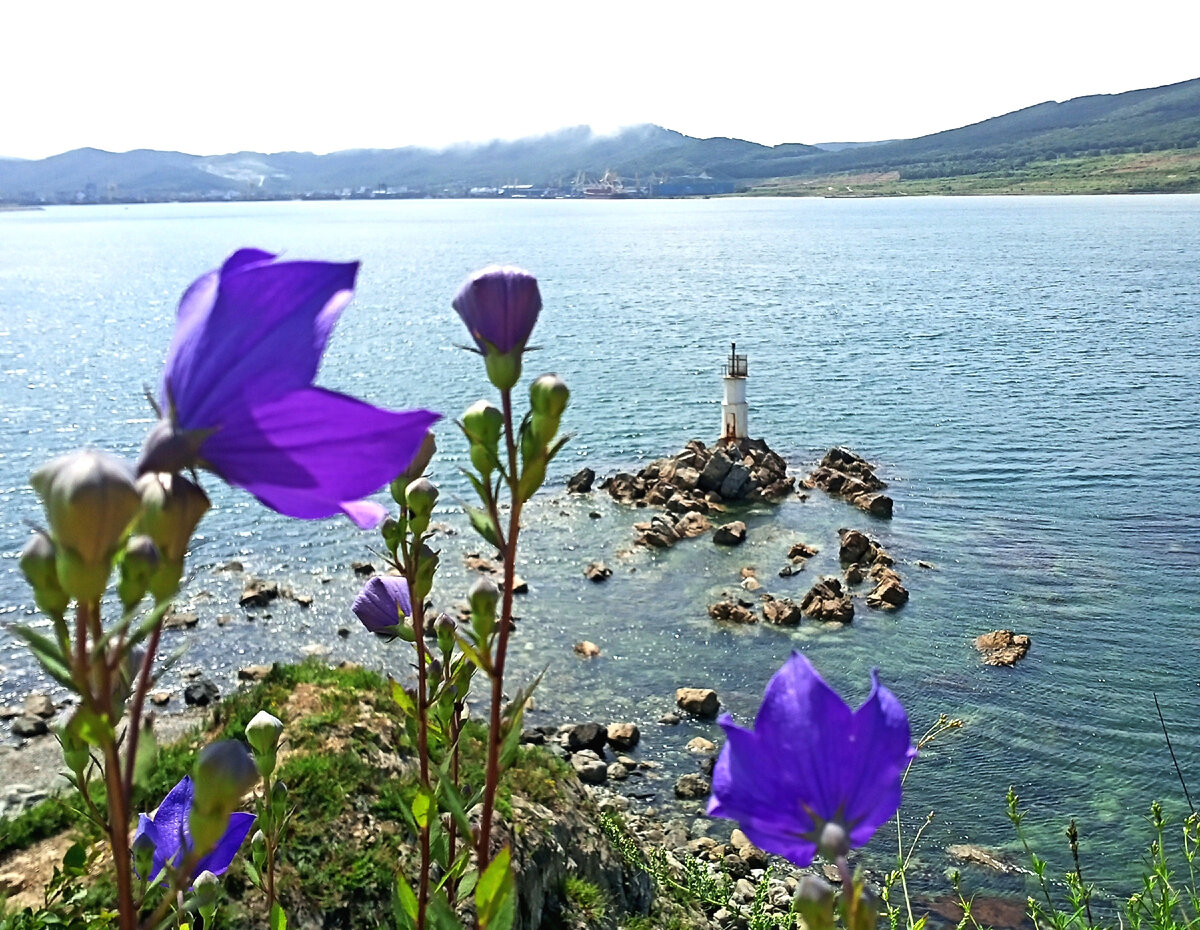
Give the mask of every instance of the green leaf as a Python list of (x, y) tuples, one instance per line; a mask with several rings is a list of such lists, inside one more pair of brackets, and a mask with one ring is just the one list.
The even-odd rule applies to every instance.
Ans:
[(461, 930), (462, 926), (456, 914), (449, 904), (444, 893), (435, 893), (430, 899), (427, 914), (427, 920), (434, 930)]
[(415, 703), (412, 698), (398, 681), (390, 678), (389, 679), (393, 699), (405, 714), (410, 716), (416, 714), (416, 708)]
[(499, 539), (498, 531), (490, 515), (484, 510), (466, 505), (463, 506), (475, 531), (487, 541), (498, 549), (502, 548)]
[(68, 724), (79, 739), (94, 747), (101, 747), (115, 739), (115, 733), (107, 715), (100, 715), (81, 706), (75, 713)]
[(26, 625), (12, 625), (10, 629), (12, 633), (26, 642), (35, 657), (49, 675), (73, 692), (78, 694), (78, 690), (72, 678), (67, 658), (56, 643)]
[(158, 744), (156, 735), (152, 725), (147, 724), (142, 726), (133, 767), (133, 785), (140, 787), (145, 785), (155, 768), (158, 756)]
[(449, 774), (449, 766), (448, 761), (439, 768), (437, 791), (442, 805), (452, 816), (465, 836), (471, 836), (471, 827), (462, 796)]
[(280, 904), (277, 902), (273, 904), (270, 914), (270, 930), (287, 930), (288, 922), (284, 911)]
[(74, 874), (81, 874), (87, 865), (87, 854), (85, 844), (76, 842), (66, 852), (63, 857), (62, 863), (64, 871)]
[(491, 666), (490, 660), (486, 658), (476, 649), (475, 645), (463, 638), (461, 634), (456, 634), (456, 641), (460, 649), (471, 662), (485, 673), (489, 673)]
[(249, 858), (243, 858), (243, 865), (252, 886), (261, 890), (263, 887), (263, 879), (260, 871)]
[(417, 921), (418, 909), (417, 897), (403, 874), (399, 872), (397, 876), (392, 905), (392, 910), (397, 930), (415, 930)]
[(170, 602), (164, 602), (153, 609), (142, 622), (135, 627), (128, 640), (129, 647), (135, 645), (147, 638), (154, 629), (162, 620), (170, 606)]
[(490, 863), (478, 881), (475, 891), (477, 917), (482, 930), (510, 930), (515, 914), (515, 883), (510, 870), (511, 854), (509, 847), (505, 845)]
[(423, 830), (430, 825), (430, 812), (433, 807), (433, 798), (425, 787), (420, 787), (412, 802), (411, 807), (414, 819), (418, 827)]

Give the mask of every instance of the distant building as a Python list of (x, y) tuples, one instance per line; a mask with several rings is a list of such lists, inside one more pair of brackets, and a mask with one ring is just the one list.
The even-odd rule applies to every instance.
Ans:
[(735, 185), (733, 181), (718, 180), (706, 177), (682, 177), (673, 179), (653, 182), (650, 187), (650, 196), (655, 197), (669, 197), (702, 196), (718, 194), (727, 194), (735, 192)]

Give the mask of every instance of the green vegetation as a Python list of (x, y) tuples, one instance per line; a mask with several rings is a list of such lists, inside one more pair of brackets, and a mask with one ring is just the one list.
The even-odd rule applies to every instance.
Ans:
[(925, 177), (919, 169), (855, 174), (833, 174), (810, 178), (775, 178), (749, 188), (746, 193), (755, 196), (799, 196), (854, 197), (923, 195), (1181, 193), (1200, 192), (1200, 148), (1187, 150), (1060, 157), (1030, 161), (976, 173), (964, 173), (947, 176)]

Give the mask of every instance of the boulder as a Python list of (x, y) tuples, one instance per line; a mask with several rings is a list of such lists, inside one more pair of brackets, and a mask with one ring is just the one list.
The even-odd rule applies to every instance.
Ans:
[(705, 534), (712, 528), (712, 524), (704, 514), (692, 511), (682, 515), (675, 524), (673, 528), (678, 538), (693, 538)]
[(159, 707), (166, 706), (172, 699), (173, 693), (168, 690), (157, 690), (150, 693), (149, 698), (152, 704)]
[(695, 468), (684, 466), (677, 468), (675, 473), (674, 480), (676, 487), (683, 491), (691, 491), (697, 488), (700, 478), (700, 472)]
[(190, 682), (184, 689), (184, 700), (187, 705), (204, 707), (216, 702), (220, 695), (219, 690), (214, 683), (206, 679)]
[(765, 868), (768, 863), (767, 854), (754, 845), (739, 828), (734, 828), (730, 838), (730, 845), (742, 860), (751, 868)]
[(877, 576), (877, 584), (867, 596), (866, 600), (868, 607), (876, 609), (894, 610), (906, 603), (909, 597), (909, 592), (903, 587), (899, 574), (890, 568), (882, 568)]
[(716, 751), (716, 747), (714, 743), (702, 736), (697, 736), (690, 740), (687, 744), (686, 748), (689, 753), (711, 753)]
[(251, 607), (264, 607), (280, 596), (279, 587), (275, 582), (268, 582), (251, 576), (245, 579), (242, 593), (238, 604), (244, 608)]
[(610, 724), (606, 729), (608, 743), (615, 751), (627, 751), (636, 747), (640, 740), (640, 731), (637, 725), (631, 722), (620, 722)]
[(794, 601), (788, 598), (777, 599), (768, 595), (763, 598), (762, 611), (764, 620), (769, 623), (782, 626), (797, 626), (801, 622), (802, 610)]
[(574, 653), (584, 658), (593, 658), (598, 657), (601, 653), (600, 648), (594, 643), (590, 641), (581, 641), (574, 644), (573, 649)]
[(849, 596), (844, 593), (840, 581), (835, 577), (825, 577), (815, 584), (804, 597), (800, 605), (802, 613), (806, 616), (819, 621), (828, 622), (847, 623), (852, 620), (854, 609)]
[(371, 563), (364, 561), (356, 561), (351, 563), (351, 570), (357, 575), (366, 577), (375, 574), (375, 567)]
[(573, 493), (587, 493), (591, 491), (595, 478), (595, 473), (593, 469), (586, 467), (578, 472), (569, 479), (567, 485), (568, 492)]
[(727, 454), (724, 449), (718, 449), (711, 456), (698, 478), (697, 485), (703, 491), (717, 491), (735, 463)]
[(757, 616), (748, 603), (731, 600), (721, 600), (709, 606), (708, 611), (711, 618), (719, 622), (741, 624), (748, 624), (757, 622)]
[(32, 692), (25, 698), (22, 714), (47, 719), (54, 716), (56, 709), (53, 701), (47, 694), (40, 692)]
[(708, 780), (698, 774), (690, 773), (682, 776), (677, 780), (674, 789), (674, 793), (677, 798), (684, 800), (694, 800), (706, 797), (711, 793), (711, 785)]
[(724, 477), (717, 490), (721, 497), (727, 500), (738, 500), (745, 496), (750, 487), (751, 479), (751, 471), (743, 463), (734, 463)]
[(240, 668), (237, 674), (238, 680), (243, 681), (255, 682), (264, 680), (269, 675), (274, 666), (262, 664), (263, 665), (251, 665)]
[(16, 737), (29, 738), (44, 735), (50, 731), (46, 722), (42, 717), (28, 714), (23, 714), (12, 721), (11, 730)]
[(742, 521), (734, 521), (718, 527), (713, 536), (714, 544), (729, 546), (739, 545), (745, 541), (747, 534), (746, 524)]
[(1027, 635), (1014, 633), (1010, 630), (997, 630), (976, 637), (975, 646), (983, 655), (984, 664), (994, 666), (1011, 666), (1025, 657), (1031, 645), (1031, 638)]
[(608, 764), (597, 758), (592, 758), (579, 753), (571, 757), (571, 766), (582, 783), (592, 785), (600, 785), (606, 783), (608, 776)]
[(874, 560), (866, 557), (874, 547), (870, 538), (860, 531), (852, 529), (838, 529), (840, 540), (839, 559), (844, 564), (855, 563), (865, 561), (869, 562)]
[(595, 722), (588, 722), (571, 726), (566, 732), (566, 744), (568, 751), (577, 752), (584, 750), (591, 750), (598, 753), (602, 751), (607, 741), (608, 736), (606, 727)]
[(797, 542), (791, 546), (786, 557), (791, 561), (804, 560), (814, 556), (820, 551), (816, 547), (810, 546), (802, 542)]
[(587, 579), (593, 582), (598, 583), (608, 579), (612, 574), (612, 570), (602, 561), (590, 563), (585, 569), (584, 574)]
[(852, 501), (855, 506), (871, 515), (885, 519), (891, 519), (893, 515), (893, 501), (890, 496), (880, 493), (863, 493), (853, 496)]
[(676, 690), (676, 703), (679, 708), (686, 712), (702, 718), (715, 718), (720, 705), (716, 690), (700, 688), (681, 688)]

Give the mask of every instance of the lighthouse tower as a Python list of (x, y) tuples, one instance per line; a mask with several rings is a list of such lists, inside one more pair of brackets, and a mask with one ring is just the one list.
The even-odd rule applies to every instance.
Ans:
[(736, 355), (736, 343), (731, 343), (731, 353), (723, 368), (724, 397), (722, 404), (722, 416), (721, 441), (735, 441), (748, 438), (748, 407), (746, 399), (747, 355)]

